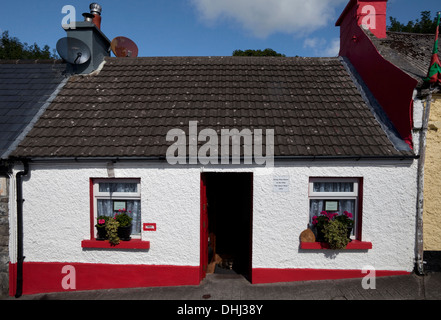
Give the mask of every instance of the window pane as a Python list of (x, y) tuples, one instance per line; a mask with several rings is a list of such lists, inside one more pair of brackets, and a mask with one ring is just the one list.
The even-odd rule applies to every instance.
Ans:
[(135, 235), (140, 235), (141, 233), (141, 214), (140, 201), (138, 200), (133, 200), (129, 201), (128, 199), (127, 203), (127, 207), (126, 209), (128, 212), (129, 216), (133, 218), (132, 223), (132, 234)]
[[(126, 210), (129, 216), (133, 218), (132, 223), (132, 235), (139, 235), (141, 232), (141, 217), (140, 200), (126, 200), (127, 206)], [(99, 199), (97, 202), (97, 216), (108, 216), (112, 217), (118, 212), (113, 210), (113, 200), (106, 200)], [(114, 200), (117, 201), (119, 200)]]
[(314, 182), (313, 185), (313, 191), (316, 192), (354, 192), (354, 183), (352, 182)]
[(99, 183), (99, 192), (108, 192), (112, 193), (116, 192), (127, 193), (136, 193), (137, 191), (137, 183)]
[(114, 213), (113, 212), (113, 200), (98, 200), (97, 205), (97, 216), (106, 216), (113, 217)]
[[(312, 226), (312, 217), (315, 216), (319, 216), (321, 212), (325, 210), (325, 200), (310, 200), (310, 220), (309, 222)], [(347, 211), (351, 213), (355, 216), (355, 203), (356, 203), (355, 199), (346, 199), (342, 200), (338, 200), (339, 204), (339, 210), (334, 212), (338, 212), (340, 216), (345, 211)]]

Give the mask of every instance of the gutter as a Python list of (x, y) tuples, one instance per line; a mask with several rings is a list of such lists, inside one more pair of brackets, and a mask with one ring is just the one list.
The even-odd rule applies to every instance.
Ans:
[(18, 298), (22, 296), (23, 286), (23, 263), (25, 258), (23, 255), (23, 201), (24, 203), (23, 194), (23, 190), (22, 185), (23, 177), (27, 176), (29, 172), (29, 165), (27, 161), (23, 161), (24, 167), (24, 171), (21, 171), (16, 174), (17, 210), (17, 281), (16, 292), (15, 297)]
[[(379, 155), (343, 156), (274, 156), (274, 161), (334, 161), (343, 160), (347, 161), (378, 160), (403, 161), (408, 160), (416, 160), (420, 158), (420, 156), (411, 154), (412, 155)], [(47, 158), (43, 157), (27, 158), (24, 160), (17, 158), (13, 159), (16, 161), (30, 161), (35, 163), (40, 162), (94, 162), (121, 162), (125, 161), (130, 162), (139, 162), (143, 161), (156, 162), (166, 162), (167, 160), (165, 156), (152, 156), (148, 157), (69, 157)], [(221, 164), (222, 157), (218, 157), (219, 164)], [(242, 161), (246, 158), (242, 156), (238, 158)], [(186, 156), (187, 163), (190, 158)], [(229, 160), (234, 159), (230, 155)], [(173, 158), (179, 160), (181, 158)]]
[(342, 160), (360, 161), (365, 160), (392, 160), (396, 161), (397, 160), (401, 161), (408, 160), (414, 160), (420, 157), (416, 155), (394, 155), (392, 156), (275, 156), (274, 159), (277, 160), (299, 160), (318, 161), (323, 160), (321, 161), (326, 161), (333, 160), (331, 161)]
[(424, 275), (424, 248), (423, 225), (424, 199), (424, 172), (426, 152), (427, 135), (430, 112), (432, 97), (432, 89), (426, 99), (426, 107), (424, 111), (423, 123), (422, 128), (420, 135), (419, 148), (419, 152), (420, 158), (418, 163), (417, 184), (417, 202), (416, 223), (417, 227), (416, 234), (416, 256), (415, 260), (416, 264), (416, 272), (420, 275)]

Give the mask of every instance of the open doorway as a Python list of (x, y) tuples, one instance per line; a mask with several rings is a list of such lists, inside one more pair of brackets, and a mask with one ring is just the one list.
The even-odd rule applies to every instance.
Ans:
[(252, 173), (203, 173), (203, 179), (205, 184), (207, 209), (207, 234), (206, 243), (208, 252), (207, 262), (207, 273), (241, 274), (251, 282), (252, 216), (252, 194), (253, 190)]

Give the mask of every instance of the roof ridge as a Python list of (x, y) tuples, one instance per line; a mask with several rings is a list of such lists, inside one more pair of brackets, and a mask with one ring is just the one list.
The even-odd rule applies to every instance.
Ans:
[(390, 31), (385, 32), (388, 34), (394, 34), (411, 35), (419, 36), (434, 37), (435, 35), (435, 33), (418, 33), (406, 32)]
[(337, 61), (340, 57), (304, 57), (300, 56), (290, 57), (284, 57), (262, 56), (144, 56), (142, 57), (105, 57), (106, 60), (129, 60), (152, 59), (239, 59), (266, 59), (291, 60), (295, 59), (302, 60), (333, 60)]
[(0, 59), (0, 64), (63, 64), (64, 62), (63, 60), (59, 59)]

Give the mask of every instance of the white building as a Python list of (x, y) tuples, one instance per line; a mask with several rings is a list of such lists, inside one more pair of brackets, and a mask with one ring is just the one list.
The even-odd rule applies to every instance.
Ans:
[[(27, 294), (59, 291), (200, 284), (208, 272), (233, 272), (242, 274), (252, 283), (260, 283), (362, 277), (364, 268), (375, 268), (377, 276), (412, 273), (415, 263), (417, 156), (369, 100), (363, 85), (347, 61), (341, 58), (198, 57), (138, 58), (107, 58), (100, 70), (89, 75), (73, 75), (10, 157), (15, 163), (14, 176), (22, 171), (23, 181), (15, 180), (11, 184), (11, 194), (22, 187), (23, 207), (19, 206), (21, 193), (10, 201), (10, 294)], [(321, 242), (300, 242), (300, 235), (323, 210), (353, 213), (355, 225), (351, 241), (344, 250), (331, 250)], [(227, 164), (220, 161), (222, 142), (231, 143), (234, 139), (221, 140), (222, 130), (248, 130), (256, 137), (258, 130), (263, 132), (265, 163), (242, 157), (240, 164), (233, 164), (234, 157), (229, 153)], [(100, 215), (112, 216), (122, 208), (130, 210), (133, 218), (131, 239), (114, 246), (107, 241), (98, 241), (95, 225)], [(185, 156), (199, 154), (199, 159), (185, 158), (172, 165), (167, 153), (180, 139), (166, 139), (172, 129), (185, 134)], [(225, 261), (213, 271), (210, 267), (213, 250)], [(207, 133), (219, 135), (217, 143), (207, 144)], [(99, 38), (103, 35), (91, 27), (83, 29)], [(211, 150), (212, 162), (206, 165), (201, 159), (207, 160), (206, 149)], [(254, 156), (259, 153), (257, 141), (251, 140)], [(274, 132), (274, 150), (266, 138)], [(197, 121), (198, 131), (193, 133), (190, 124)], [(232, 270), (222, 269), (228, 260)]]

